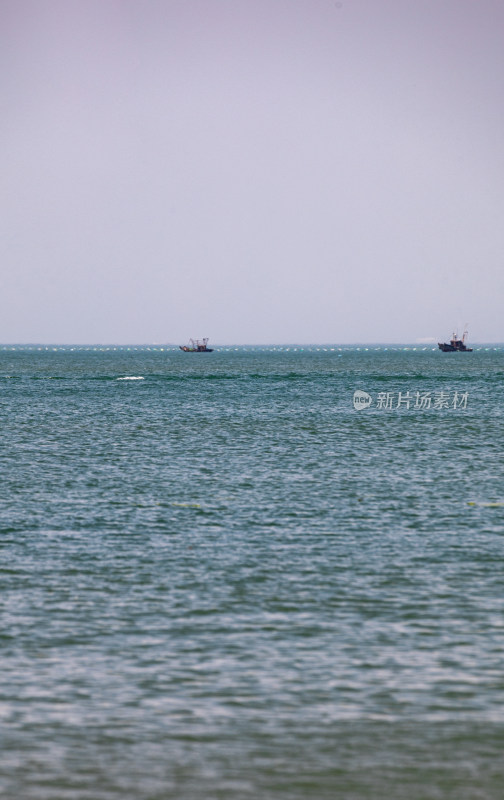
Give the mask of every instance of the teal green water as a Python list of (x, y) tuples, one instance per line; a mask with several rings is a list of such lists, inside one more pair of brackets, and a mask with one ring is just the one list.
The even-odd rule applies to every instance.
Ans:
[[(0, 797), (11, 800), (282, 800), (320, 799), (499, 800), (504, 794), (504, 536), (503, 426), (504, 348), (482, 348), (470, 354), (370, 346), (366, 348), (219, 348), (212, 354), (185, 354), (173, 349), (4, 348), (0, 353), (0, 546), (1, 731)], [(355, 411), (352, 397), (358, 389), (371, 395), (370, 407)]]

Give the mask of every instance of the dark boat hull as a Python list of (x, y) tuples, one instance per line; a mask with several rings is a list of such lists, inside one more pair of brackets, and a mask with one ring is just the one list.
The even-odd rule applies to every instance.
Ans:
[(471, 348), (467, 348), (460, 340), (455, 346), (451, 344), (445, 343), (438, 343), (439, 349), (444, 352), (471, 352), (474, 350)]
[(200, 353), (204, 353), (204, 352), (208, 353), (213, 352), (213, 349), (204, 347), (205, 348), (191, 348), (187, 346), (180, 346), (180, 348), (183, 352)]

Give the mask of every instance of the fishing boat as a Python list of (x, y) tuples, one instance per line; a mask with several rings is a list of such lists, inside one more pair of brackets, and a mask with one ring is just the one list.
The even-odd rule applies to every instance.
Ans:
[(207, 338), (200, 339), (202, 340), (196, 339), (197, 340), (191, 339), (189, 341), (189, 345), (179, 346), (182, 351), (187, 352), (197, 352), (195, 353), (204, 352), (213, 352), (213, 348), (208, 348), (207, 346), (209, 339)]
[(468, 332), (469, 331), (465, 330), (462, 339), (458, 338), (456, 333), (454, 332), (450, 341), (450, 343), (438, 343), (439, 349), (444, 352), (472, 352), (472, 348), (468, 348), (465, 344)]

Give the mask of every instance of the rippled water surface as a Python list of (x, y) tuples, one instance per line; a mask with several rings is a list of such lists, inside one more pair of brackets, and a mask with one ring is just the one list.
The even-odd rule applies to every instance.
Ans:
[[(360, 348), (217, 348), (213, 354), (185, 354), (172, 348), (5, 348), (0, 351), (0, 546), (1, 729), (0, 796), (9, 800), (283, 800), (320, 799), (499, 800), (504, 796), (504, 542), (503, 426), (504, 348), (481, 348), (470, 354), (369, 346)], [(370, 395), (371, 405), (356, 411), (352, 398), (358, 389)]]

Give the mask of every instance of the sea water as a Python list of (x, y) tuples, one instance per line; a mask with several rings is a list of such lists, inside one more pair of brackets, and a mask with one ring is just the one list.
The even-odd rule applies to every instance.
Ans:
[(1, 481), (0, 492), (1, 797), (7, 800), (298, 800), (306, 799), (499, 800), (504, 796), (504, 538), (503, 425), (504, 347), (477, 347), (473, 353), (444, 354), (431, 347), (368, 347), (217, 347), (212, 354), (185, 354), (173, 347), (5, 347), (0, 350)]

